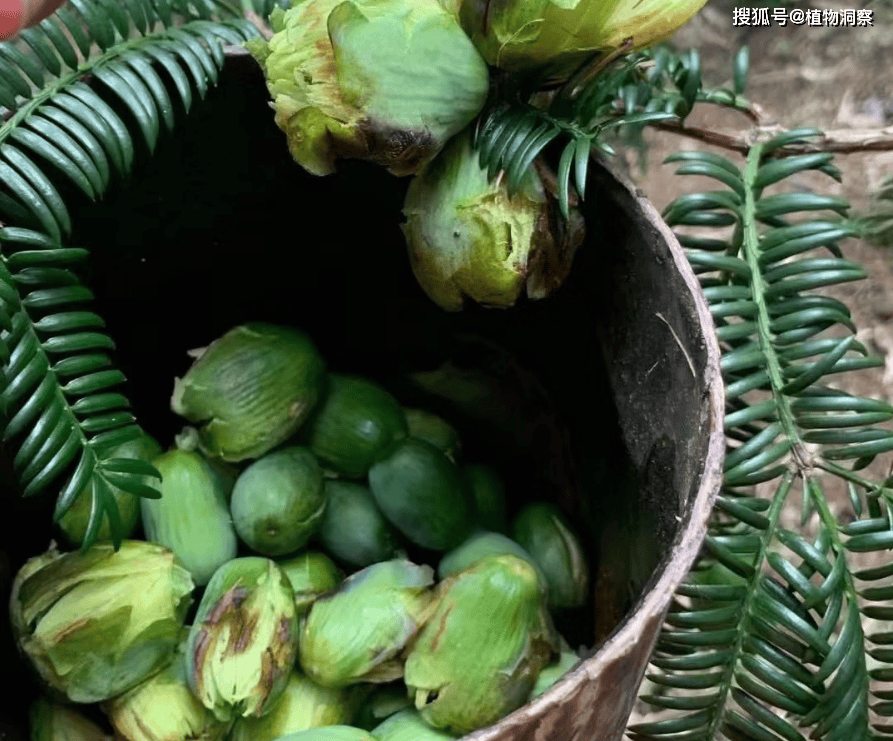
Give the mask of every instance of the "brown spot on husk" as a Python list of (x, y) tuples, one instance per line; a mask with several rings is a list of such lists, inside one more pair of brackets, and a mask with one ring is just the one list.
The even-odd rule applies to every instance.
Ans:
[(205, 657), (210, 644), (210, 637), (208, 631), (204, 629), (200, 631), (193, 654), (193, 664), (197, 670), (194, 673), (195, 678), (196, 692), (199, 695), (203, 694), (203, 673), (201, 669), (204, 663)]
[(441, 617), (437, 630), (431, 641), (431, 651), (437, 651), (442, 640), (445, 633), (449, 615), (452, 612), (453, 606), (446, 608), (446, 609)]
[(257, 626), (258, 614), (253, 612), (246, 616), (242, 611), (232, 612), (232, 629), (229, 636), (229, 642), (226, 648), (226, 653), (231, 654), (235, 654), (244, 652), (253, 637)]
[(55, 637), (56, 642), (60, 643), (64, 642), (67, 638), (76, 633), (89, 624), (92, 618), (84, 618), (71, 623), (65, 627), (65, 629), (58, 633)]
[(227, 611), (232, 610), (237, 610), (248, 596), (248, 590), (243, 587), (236, 585), (231, 588), (215, 605), (213, 609), (208, 616), (203, 622), (210, 625), (215, 625), (219, 623)]

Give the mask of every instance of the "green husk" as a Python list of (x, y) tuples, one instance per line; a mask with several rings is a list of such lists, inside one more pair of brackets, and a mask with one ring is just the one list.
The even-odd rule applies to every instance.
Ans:
[(185, 655), (181, 649), (167, 667), (130, 691), (104, 704), (103, 708), (120, 737), (132, 741), (221, 741), (229, 732), (231, 723), (218, 720), (209, 709), (202, 705), (188, 687)]
[(138, 541), (123, 541), (117, 553), (109, 542), (95, 544), (87, 553), (50, 551), (27, 562), (18, 573), (13, 584), (10, 609), (13, 632), (19, 647), (49, 687), (80, 704), (108, 700), (138, 685), (172, 660), (194, 586), (189, 572), (181, 566), (171, 550), (155, 544)]
[(271, 19), (275, 33), (268, 43), (254, 42), (249, 48), (264, 70), (275, 113), (275, 122), (285, 134), (292, 158), (315, 176), (332, 174), (341, 158), (357, 158), (379, 163), (397, 175), (413, 175), (442, 148), (447, 140), (471, 122), (485, 104), (489, 83), (487, 66), (459, 25), (458, 19), (435, 0), (305, 0)]
[(405, 560), (395, 559), (370, 566), (349, 577), (335, 590), (317, 599), (302, 624), (299, 645), (300, 665), (305, 674), (318, 683), (331, 687), (340, 687), (361, 682), (383, 683), (399, 679), (403, 674), (402, 653), (431, 612), (433, 573), (430, 567), (416, 565)]
[(513, 555), (489, 557), (439, 584), (436, 611), (422, 629), (406, 660), (405, 682), (424, 721), (433, 727), (461, 735), (489, 725), (526, 703), (540, 670), (550, 661), (557, 647), (557, 638), (545, 605), (536, 570), (525, 561)]
[(459, 13), (463, 26), (489, 64), (511, 71), (538, 69), (549, 74), (562, 77), (599, 52), (607, 55), (623, 47), (629, 51), (645, 47), (667, 38), (688, 21), (705, 5), (706, 0), (623, 0), (608, 2), (601, 0), (462, 0)]
[(251, 323), (231, 329), (208, 347), (192, 353), (198, 357), (182, 379), (176, 379), (171, 405), (174, 412), (197, 424), (201, 448), (206, 454), (234, 462), (261, 456), (289, 438), (307, 418), (323, 393), (325, 374), (324, 363), (315, 345), (305, 333), (291, 328), (262, 323)]
[(472, 147), (470, 130), (453, 139), (426, 169), (413, 179), (407, 191), (403, 209), (407, 222), (402, 226), (414, 275), (429, 298), (447, 311), (460, 311), (469, 301), (487, 306), (507, 308), (514, 305), (524, 292), (529, 298), (544, 298), (560, 285), (568, 274), (576, 250), (583, 238), (583, 219), (574, 210), (568, 223), (560, 226), (554, 220), (554, 210), (538, 173), (530, 167), (511, 196), (504, 178), (492, 180)]
[(217, 570), (208, 584), (189, 634), (186, 650), (187, 678), (191, 692), (222, 721), (242, 716), (261, 716), (283, 692), (293, 667), (297, 649), (298, 624), (293, 590), (287, 576), (272, 560), (258, 557), (243, 557), (229, 561)]

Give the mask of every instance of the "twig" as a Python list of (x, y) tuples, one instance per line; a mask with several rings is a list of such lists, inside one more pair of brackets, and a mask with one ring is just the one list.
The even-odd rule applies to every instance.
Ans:
[[(824, 132), (823, 139), (815, 144), (799, 144), (786, 146), (778, 150), (778, 155), (788, 155), (819, 150), (845, 154), (876, 151), (893, 151), (893, 126), (879, 129), (843, 129)], [(744, 154), (748, 151), (751, 143), (769, 134), (776, 135), (785, 131), (782, 127), (766, 126), (753, 129), (745, 135), (706, 129), (673, 122), (661, 121), (650, 124), (655, 128)]]

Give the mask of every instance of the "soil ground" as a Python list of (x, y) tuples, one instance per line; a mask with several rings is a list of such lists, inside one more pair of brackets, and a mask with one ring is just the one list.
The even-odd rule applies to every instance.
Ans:
[[(817, 127), (840, 139), (875, 133), (893, 143), (893, 3), (853, 3), (835, 0), (768, 4), (770, 19), (774, 8), (833, 9), (863, 8), (873, 11), (873, 27), (780, 26), (752, 27), (732, 25), (734, 7), (767, 7), (766, 3), (737, 3), (732, 0), (712, 0), (672, 41), (679, 48), (696, 48), (701, 55), (705, 86), (731, 86), (732, 57), (742, 44), (749, 45), (751, 62), (746, 97), (763, 109), (767, 121), (786, 128)], [(864, 266), (868, 279), (838, 287), (829, 292), (849, 306), (860, 340), (885, 361), (883, 367), (835, 376), (832, 384), (854, 394), (893, 401), (893, 250), (852, 238), (840, 244), (846, 258)], [(665, 157), (678, 150), (707, 149), (740, 161), (736, 154), (671, 133), (651, 129), (645, 134), (647, 157), (643, 169), (637, 153), (626, 152), (626, 168), (659, 211), (680, 194), (718, 188), (714, 180), (674, 174), (674, 166), (662, 164)], [(854, 213), (866, 213), (870, 195), (886, 176), (893, 175), (893, 146), (890, 151), (841, 154), (834, 160), (842, 175), (841, 184), (823, 175), (794, 178), (792, 188), (848, 198)], [(745, 135), (752, 124), (740, 114), (704, 104), (696, 108), (685, 124), (740, 135)], [(825, 482), (832, 509), (844, 522), (852, 519), (848, 495), (834, 480)], [(783, 517), (784, 527), (799, 529), (800, 497), (795, 498)], [(878, 460), (868, 472), (880, 479), (890, 472), (891, 456)], [(655, 718), (640, 701), (631, 722)], [(879, 556), (874, 554), (856, 567), (878, 564)]]

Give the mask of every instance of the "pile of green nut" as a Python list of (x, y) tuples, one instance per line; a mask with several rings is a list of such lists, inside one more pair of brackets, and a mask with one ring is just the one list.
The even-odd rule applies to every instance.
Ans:
[[(106, 734), (67, 703), (99, 703), (118, 738), (136, 741), (188, 739), (246, 741), (421, 741), (453, 738), (494, 723), (542, 693), (579, 661), (554, 628), (551, 611), (577, 607), (589, 599), (589, 575), (580, 542), (559, 510), (549, 502), (526, 504), (508, 522), (505, 487), (496, 469), (470, 462), (451, 423), (426, 410), (405, 408), (381, 385), (365, 378), (330, 373), (310, 337), (295, 329), (267, 324), (238, 326), (195, 355), (195, 363), (175, 385), (171, 408), (191, 423), (166, 453), (148, 436), (120, 448), (114, 457), (148, 459), (162, 475), (160, 499), (139, 498), (112, 489), (130, 533), (142, 522), (146, 540), (125, 540), (118, 551), (104, 541), (85, 552), (52, 550), (28, 562), (17, 575), (10, 608), (17, 641), (47, 686), (49, 698), (34, 705), (33, 739), (107, 739)], [(71, 542), (83, 537), (88, 515), (79, 501), (61, 524)], [(186, 624), (197, 587), (205, 588), (190, 626)]]

